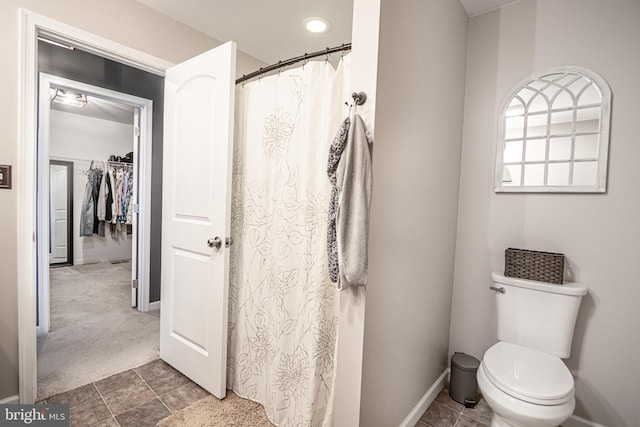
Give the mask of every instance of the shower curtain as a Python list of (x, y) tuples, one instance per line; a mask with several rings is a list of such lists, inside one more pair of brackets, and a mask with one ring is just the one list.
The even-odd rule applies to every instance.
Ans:
[(344, 102), (350, 98), (348, 89), (349, 55), (341, 60), (336, 70), (329, 62), (315, 62), (237, 87), (236, 97), (236, 121), (231, 216), (231, 252), (229, 309), (228, 387), (237, 394), (263, 404), (270, 419), (278, 426), (331, 426), (338, 314), (338, 293), (328, 276), (326, 237), (330, 184), (326, 172), (329, 146), (342, 121), (349, 112)]

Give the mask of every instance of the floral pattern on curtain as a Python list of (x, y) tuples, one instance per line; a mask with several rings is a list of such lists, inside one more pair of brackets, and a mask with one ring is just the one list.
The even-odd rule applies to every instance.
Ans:
[(327, 62), (316, 62), (247, 84), (236, 90), (236, 130), (233, 172), (231, 235), (235, 242), (231, 245), (229, 310), (228, 385), (237, 394), (263, 404), (270, 419), (278, 426), (332, 426), (332, 396), (334, 380), (338, 317), (338, 292), (329, 280), (326, 250), (326, 235), (330, 185), (326, 173), (328, 150), (334, 135), (347, 112), (345, 108), (348, 56), (340, 62), (337, 71)]

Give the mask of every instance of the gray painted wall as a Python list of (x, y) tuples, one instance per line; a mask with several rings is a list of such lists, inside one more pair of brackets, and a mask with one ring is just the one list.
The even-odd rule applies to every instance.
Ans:
[[(491, 271), (502, 271), (504, 267), (504, 248), (515, 247), (565, 252), (573, 277), (591, 290), (583, 300), (575, 333), (571, 358), (566, 361), (576, 380), (576, 415), (612, 427), (640, 426), (637, 398), (640, 394), (640, 315), (639, 304), (640, 206), (640, 168), (637, 163), (640, 158), (640, 3), (636, 0), (523, 0), (519, 3), (470, 19), (463, 149), (454, 291), (452, 308), (450, 352), (464, 351), (479, 358), (495, 341), (495, 306), (493, 294), (488, 289)], [(609, 159), (608, 193), (602, 195), (560, 194), (495, 194), (493, 190), (498, 107), (512, 86), (532, 72), (559, 65), (574, 65), (588, 68), (600, 74), (610, 85), (613, 97)]]
[(374, 185), (370, 227), (369, 278), (366, 294), (362, 390), (360, 426), (385, 427), (399, 425), (447, 367), (450, 311), (453, 277), (463, 112), (467, 31), (467, 15), (459, 2), (448, 0), (406, 0), (399, 8), (397, 1), (383, 0), (381, 4), (375, 135), (373, 161)]

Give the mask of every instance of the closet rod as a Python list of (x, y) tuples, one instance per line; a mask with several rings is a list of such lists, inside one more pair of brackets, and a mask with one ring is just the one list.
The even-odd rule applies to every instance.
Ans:
[(236, 85), (261, 75), (299, 62), (308, 60), (313, 58), (338, 52), (350, 50), (351, 48), (351, 43), (348, 43), (330, 48), (328, 46), (326, 49), (317, 51), (312, 53), (306, 53), (303, 55), (285, 60), (265, 67), (262, 67), (251, 73), (244, 75), (236, 80)]
[(62, 156), (50, 156), (50, 160), (56, 160), (71, 161), (75, 163), (86, 163), (90, 164), (91, 162), (104, 165), (109, 164), (128, 166), (133, 167), (133, 163), (123, 162), (110, 161), (106, 160), (84, 159), (70, 157)]
[(121, 165), (133, 167), (133, 163), (125, 162), (110, 161), (106, 161), (107, 164)]

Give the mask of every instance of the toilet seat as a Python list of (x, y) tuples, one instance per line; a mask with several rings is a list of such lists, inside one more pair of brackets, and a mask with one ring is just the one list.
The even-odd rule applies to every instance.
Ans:
[(503, 392), (517, 399), (537, 405), (559, 405), (569, 401), (574, 395), (574, 382), (570, 372), (560, 358), (549, 354), (505, 342), (499, 342), (488, 350), (484, 355), (481, 367), (490, 381)]

